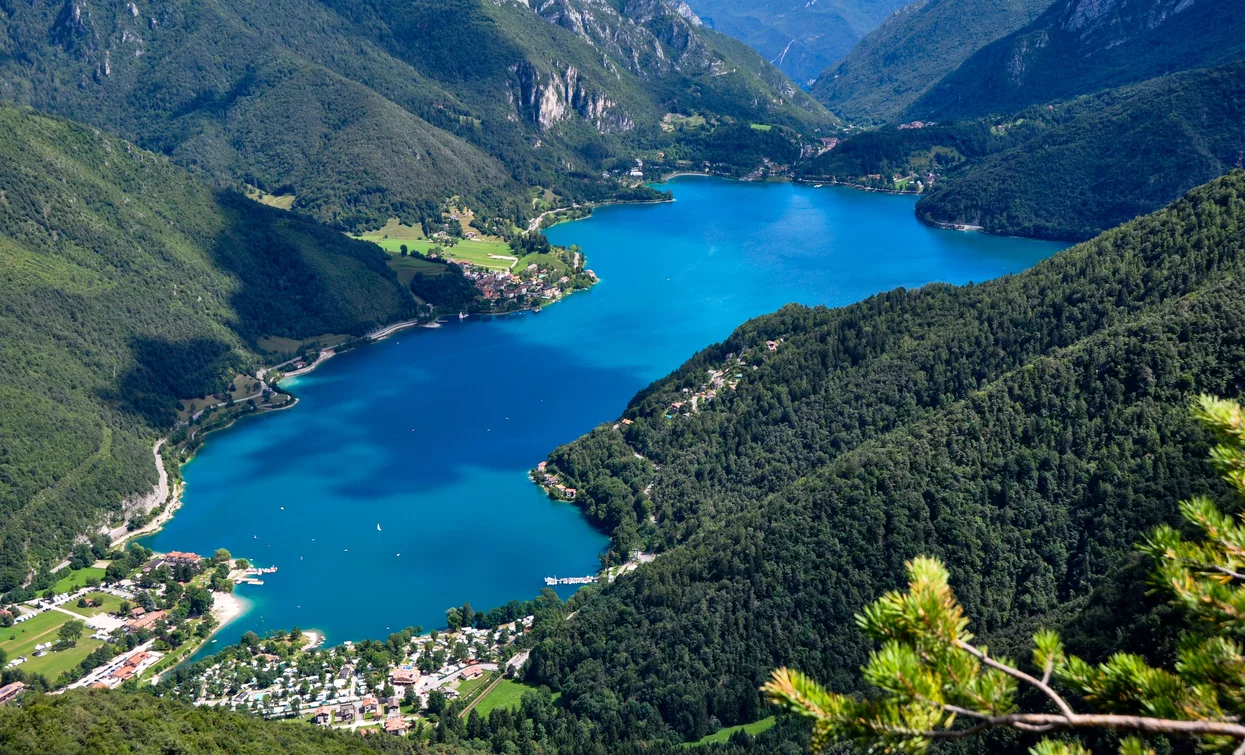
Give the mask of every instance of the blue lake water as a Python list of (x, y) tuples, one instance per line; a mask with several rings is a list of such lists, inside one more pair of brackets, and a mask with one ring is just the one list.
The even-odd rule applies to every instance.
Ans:
[(572, 505), (549, 501), (525, 474), (552, 449), (617, 416), (636, 392), (748, 319), (791, 303), (843, 305), (890, 288), (940, 281), (962, 283), (1019, 271), (1063, 247), (1057, 244), (931, 229), (913, 218), (914, 198), (827, 188), (690, 178), (673, 180), (674, 203), (601, 208), (589, 219), (549, 229), (551, 242), (580, 245), (602, 283), (540, 313), (405, 331), (387, 341), (338, 356), (290, 385), (301, 401), (294, 409), (251, 419), (213, 436), (183, 472), (187, 484), (183, 507), (163, 531), (145, 541), (153, 549), (210, 552), (220, 547), (278, 569), (263, 586), (238, 588), (252, 608), (217, 636), (217, 648), (244, 633), (297, 626), (324, 631), (331, 642), (381, 636), (409, 625), (442, 626), (445, 609), (467, 600), (480, 609), (536, 595), (545, 576), (595, 574), (606, 539), (587, 525)]

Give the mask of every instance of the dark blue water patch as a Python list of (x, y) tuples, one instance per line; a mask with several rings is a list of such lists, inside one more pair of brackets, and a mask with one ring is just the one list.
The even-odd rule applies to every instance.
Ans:
[(218, 643), (234, 642), (241, 633), (299, 626), (324, 631), (331, 642), (381, 636), (409, 625), (441, 626), (446, 609), (468, 600), (479, 609), (535, 596), (544, 576), (592, 574), (606, 542), (569, 504), (548, 500), (525, 474), (552, 449), (617, 416), (636, 392), (749, 318), (791, 303), (841, 305), (899, 286), (980, 281), (1024, 269), (1061, 248), (1057, 244), (931, 229), (913, 218), (914, 198), (784, 184), (750, 184), (696, 178), (674, 180), (672, 204), (603, 207), (589, 219), (551, 228), (551, 242), (580, 245), (602, 283), (538, 314), (451, 323), (444, 328), (408, 330), (384, 342), (338, 356), (290, 385), (301, 401), (290, 410), (247, 421), (214, 436), (185, 469), (185, 504), (165, 530), (145, 542), (153, 548), (211, 552), (219, 547), (280, 570), (261, 586), (239, 590), (253, 605), (245, 616), (220, 633)]

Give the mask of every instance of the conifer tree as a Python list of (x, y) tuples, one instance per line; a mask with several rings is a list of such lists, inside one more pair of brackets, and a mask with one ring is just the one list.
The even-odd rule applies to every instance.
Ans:
[[(1046, 628), (1035, 633), (1030, 669), (974, 643), (967, 616), (953, 594), (946, 567), (934, 558), (920, 557), (908, 562), (908, 591), (886, 593), (856, 617), (861, 630), (880, 644), (862, 669), (865, 680), (879, 691), (866, 699), (830, 692), (797, 670), (779, 669), (762, 689), (770, 700), (814, 722), (812, 749), (819, 752), (834, 741), (854, 741), (870, 752), (924, 754), (934, 740), (966, 738), (998, 726), (1051, 735), (1029, 750), (1034, 755), (1081, 755), (1088, 751), (1070, 734), (1089, 729), (1109, 729), (1128, 735), (1119, 747), (1122, 755), (1152, 753), (1141, 738), (1148, 734), (1195, 737), (1205, 751), (1245, 755), (1245, 519), (1224, 514), (1208, 497), (1201, 496), (1179, 503), (1181, 516), (1200, 537), (1187, 541), (1175, 527), (1160, 525), (1138, 547), (1153, 560), (1152, 583), (1185, 611), (1190, 625), (1181, 635), (1173, 668), (1155, 668), (1134, 654), (1118, 653), (1096, 666), (1066, 653), (1058, 633)], [(1195, 403), (1194, 416), (1218, 438), (1210, 459), (1245, 505), (1245, 417), (1237, 402), (1203, 396)], [(1022, 710), (1016, 696), (1022, 685), (1037, 690), (1047, 700), (1042, 710)]]

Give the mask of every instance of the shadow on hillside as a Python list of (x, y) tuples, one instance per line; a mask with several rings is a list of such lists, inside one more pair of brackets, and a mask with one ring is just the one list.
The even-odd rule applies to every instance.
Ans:
[(260, 337), (274, 335), (301, 339), (332, 332), (362, 335), (380, 324), (414, 315), (414, 304), (386, 263), (386, 254), (373, 244), (356, 241), (333, 229), (282, 210), (267, 207), (229, 190), (216, 191), (216, 202), (228, 223), (211, 243), (211, 257), (218, 269), (232, 276), (238, 284), (230, 296), (230, 307), (237, 319), (227, 324), (253, 345)]
[(220, 390), (236, 375), (245, 368), (246, 359), (229, 344), (220, 340), (202, 337), (176, 341), (142, 337), (131, 339), (130, 349), (136, 363), (135, 368), (117, 378), (113, 395), (103, 394), (103, 398), (123, 411), (137, 416), (155, 428), (167, 428), (175, 422), (179, 399), (201, 396)]

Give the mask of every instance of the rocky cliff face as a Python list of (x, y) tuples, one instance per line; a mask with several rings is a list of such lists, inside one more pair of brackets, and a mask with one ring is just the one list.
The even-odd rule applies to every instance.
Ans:
[(128, 2), (120, 12), (113, 8), (103, 8), (97, 12), (93, 4), (82, 0), (66, 0), (48, 31), (48, 39), (72, 58), (79, 60), (83, 64), (84, 77), (102, 83), (113, 75), (114, 64), (124, 57), (138, 58), (144, 54), (144, 32), (157, 26), (155, 17), (143, 18), (135, 2)]
[[(724, 66), (696, 31), (702, 22), (682, 0), (623, 0), (617, 4), (607, 0), (517, 0), (545, 21), (573, 33), (601, 53), (601, 64), (607, 73), (617, 77), (623, 72), (648, 80), (678, 73), (714, 73)], [(618, 133), (634, 128), (634, 115), (625, 112), (607, 93), (609, 82), (593, 82), (573, 65), (554, 60), (523, 62), (512, 66), (508, 95), (517, 119), (535, 123), (544, 131), (570, 118), (582, 118), (603, 133)]]
[(590, 123), (601, 133), (617, 133), (627, 131), (634, 127), (634, 121), (619, 110), (607, 94), (584, 81), (573, 65), (555, 65), (552, 73), (544, 73), (528, 60), (511, 67), (512, 77), (508, 85), (508, 97), (517, 117), (539, 125), (542, 130), (547, 130), (568, 118), (579, 117)]
[(531, 8), (542, 17), (578, 35), (635, 75), (646, 78), (664, 75), (673, 71), (694, 72), (711, 70), (715, 57), (695, 30), (702, 22), (685, 2), (670, 0), (623, 0), (617, 6), (605, 0), (529, 0)]

